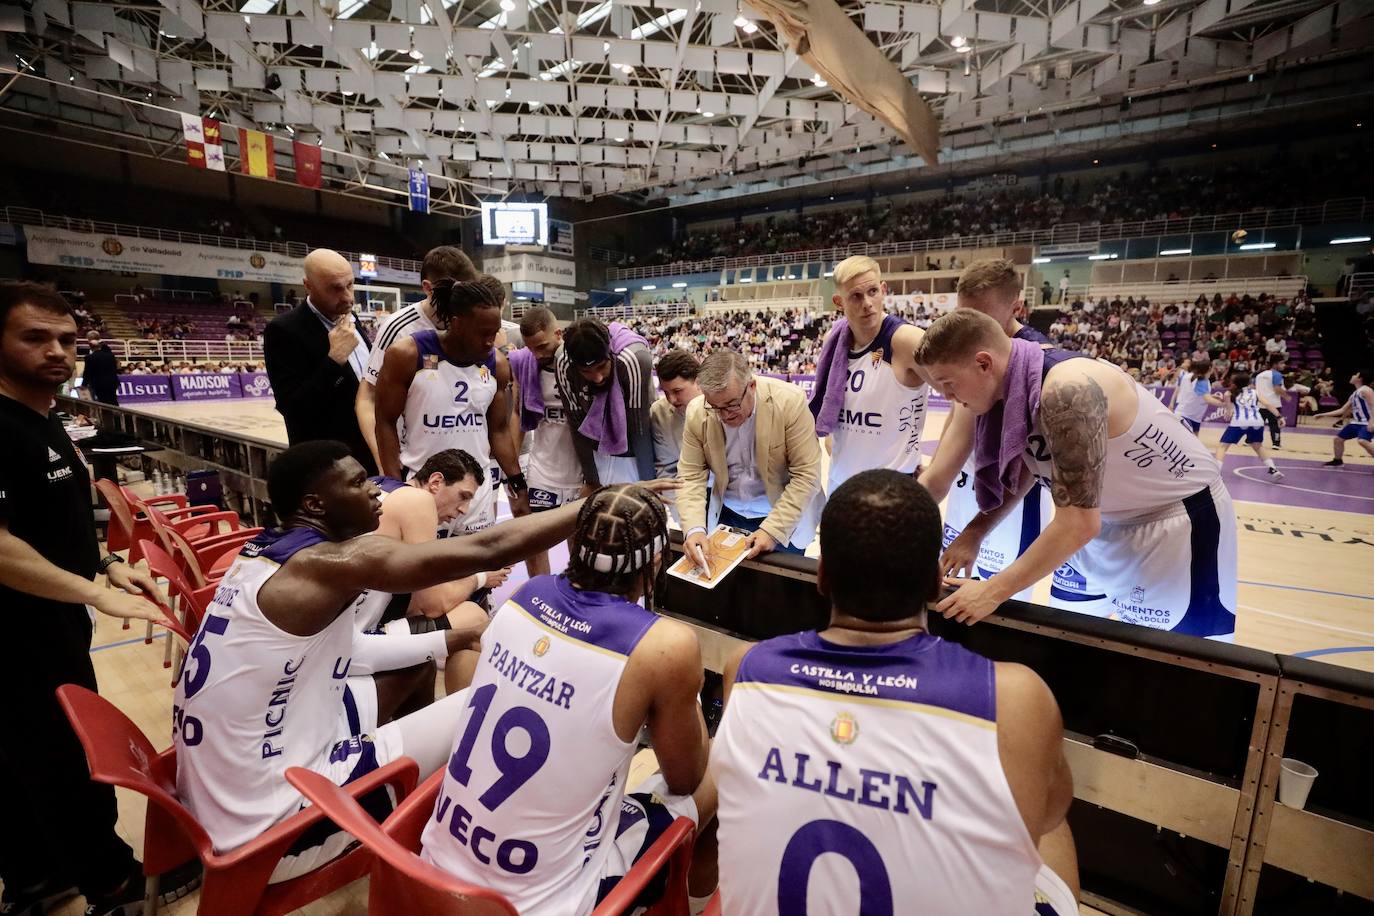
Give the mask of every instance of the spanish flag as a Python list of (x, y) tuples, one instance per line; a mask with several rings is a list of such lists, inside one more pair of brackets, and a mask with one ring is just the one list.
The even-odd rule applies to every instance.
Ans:
[(241, 171), (246, 175), (276, 179), (274, 157), (273, 138), (261, 132), (239, 128), (239, 148), (241, 163)]

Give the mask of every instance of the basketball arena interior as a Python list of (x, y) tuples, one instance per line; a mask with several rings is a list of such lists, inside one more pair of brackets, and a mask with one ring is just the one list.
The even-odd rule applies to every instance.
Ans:
[[(742, 718), (772, 692), (721, 689), (764, 671), (755, 648), (843, 623), (821, 543), (843, 476), (880, 467), (927, 487), (944, 513), (942, 551), (982, 509), (985, 479), (1006, 473), (1005, 436), (1046, 433), (1063, 351), (1087, 357), (1174, 438), (1129, 460), (1210, 468), (1205, 532), (1191, 495), (1174, 540), (1183, 564), (1155, 570), (1100, 614), (1061, 599), (1080, 553), (967, 624), (940, 612), (967, 586), (946, 580), (918, 628), (959, 657), (1023, 665), (1048, 688), (1062, 721), (1073, 902), (1083, 914), (1373, 914), (1374, 896), (1374, 3), (1342, 0), (23, 0), (0, 7), (0, 270), (7, 284), (0, 387), (7, 456), (0, 460), (0, 605), (6, 606), (3, 856), (5, 914), (481, 913), (978, 914), (946, 888), (990, 878), (978, 843), (943, 849), (927, 781), (924, 820), (840, 824), (882, 860), (884, 898), (851, 846), (834, 839), (791, 878), (767, 857), (782, 820), (730, 818), (741, 784), (720, 770), (771, 717)], [(439, 372), (453, 403), (489, 385), (474, 484), (498, 531), (551, 530), (558, 506), (656, 476), (611, 477), (600, 459), (651, 443), (636, 417), (678, 417), (664, 501), (631, 487), (668, 519), (658, 551), (689, 566), (713, 515), (766, 501), (747, 544), (762, 547), (712, 588), (669, 574), (631, 596), (700, 651), (703, 748), (693, 784), (718, 783), (720, 827), (681, 817), (590, 897), (573, 878), (530, 905), (505, 838), (433, 852), (444, 816), (495, 690), (511, 688), (509, 669), (475, 692), (451, 655), (423, 662), (427, 712), (473, 698), (463, 741), (431, 780), (406, 754), (378, 765), (366, 727), (342, 732), (375, 766), (358, 780), (295, 770), (256, 791), (290, 806), (227, 846), (204, 803), (222, 788), (186, 777), (202, 739), (189, 702), (206, 681), (227, 709), (236, 681), (207, 673), (229, 620), (257, 613), (239, 594), (294, 514), (273, 509), (278, 458), (303, 443), (340, 439), (384, 490), (414, 473), (417, 380)], [(843, 821), (838, 758), (864, 766), (860, 805), (889, 773), (921, 772), (935, 740), (888, 733), (907, 703), (831, 693), (857, 711), (825, 716), (812, 752), (832, 761), (827, 791), (807, 785), (801, 749), (791, 802)], [(938, 373), (937, 340), (971, 310), (1017, 330), (1005, 368), (1045, 361), (1025, 405), (1013, 379), (988, 415)], [(536, 626), (524, 599), (590, 555), (619, 566), (569, 521), (564, 535), (474, 578), (483, 659), (501, 626)], [(1109, 516), (1115, 489), (1149, 490), (1107, 460), (1091, 503), (1070, 492), (1063, 451), (1037, 483), (1011, 458), (1045, 513), (1020, 546), (969, 561), (981, 587), (1045, 554), (1054, 519)], [(59, 531), (34, 496), (68, 476), (16, 457), (43, 433), (42, 386), (73, 450), (90, 479)], [(513, 705), (485, 762), (501, 780), (523, 766), (497, 823), (512, 831), (550, 818), (517, 803), (538, 742)], [(863, 366), (921, 394), (901, 417), (900, 467), (852, 430), (897, 421), (859, 398)], [(539, 422), (561, 422), (525, 381), (563, 400), (587, 454), (565, 447), (565, 495), (538, 479)], [(1152, 589), (1201, 587), (1209, 574), (1226, 624), (1203, 631), (1152, 616)], [(137, 573), (167, 597), (154, 622), (113, 616), (66, 579), (123, 584)], [(656, 755), (652, 712), (618, 793), (684, 779)], [(281, 881), (283, 857), (320, 832), (342, 839), (331, 862)], [(106, 835), (136, 871), (110, 894), (91, 890), (104, 853), (86, 835)], [(853, 353), (859, 282), (871, 282), (884, 345)], [(424, 534), (430, 552), (512, 542), (473, 526)], [(466, 363), (452, 341), (496, 303), (502, 328)], [(973, 453), (956, 484), (931, 485), (945, 433)], [(769, 524), (804, 474), (808, 504), (788, 545)], [(570, 394), (604, 358), (611, 388), (577, 413)], [(40, 370), (25, 362), (38, 345), (26, 319), (62, 330)], [(999, 272), (1006, 319), (975, 302), (987, 271)], [(555, 728), (563, 780), (576, 784), (583, 752)], [(672, 353), (696, 397), (677, 403), (659, 361)], [(898, 730), (972, 718), (955, 703)], [(63, 550), (98, 538), (98, 573)], [(652, 364), (645, 403), (616, 393)], [(75, 631), (22, 620), (75, 609)], [(1065, 913), (1040, 891), (1017, 912)], [(786, 403), (788, 438), (764, 445)], [(438, 262), (467, 265), (440, 283)], [(826, 376), (848, 351), (848, 376)]]

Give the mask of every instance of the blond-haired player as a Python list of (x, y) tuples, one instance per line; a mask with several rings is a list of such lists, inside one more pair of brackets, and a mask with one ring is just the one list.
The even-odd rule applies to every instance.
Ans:
[[(884, 310), (888, 289), (877, 263), (871, 258), (856, 255), (840, 262), (833, 271), (836, 290), (831, 302), (843, 313), (843, 323), (837, 322), (824, 346), (811, 408), (817, 418), (818, 434), (830, 436), (831, 459), (827, 490), (832, 490), (861, 470), (884, 468), (914, 475), (920, 466), (920, 446), (929, 388), (915, 364), (915, 352), (925, 332)], [(844, 368), (842, 388), (839, 373)]]

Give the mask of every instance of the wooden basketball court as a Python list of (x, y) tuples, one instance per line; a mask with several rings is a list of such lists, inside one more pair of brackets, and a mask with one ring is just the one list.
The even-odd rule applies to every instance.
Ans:
[[(1236, 643), (1271, 652), (1300, 655), (1374, 672), (1374, 463), (1358, 449), (1348, 450), (1344, 468), (1322, 468), (1321, 463), (1330, 457), (1331, 428), (1322, 424), (1284, 431), (1284, 449), (1274, 455), (1286, 478), (1277, 484), (1265, 480), (1262, 466), (1249, 449), (1234, 448), (1224, 464), (1226, 483), (1235, 501), (1239, 525), (1240, 586)], [(142, 627), (124, 631), (116, 621), (100, 618), (95, 632), (93, 658), (102, 693), (127, 713), (160, 747), (170, 743), (171, 671), (161, 667), (164, 633), (145, 646)], [(230, 403), (169, 403), (137, 407), (142, 413), (285, 444), (284, 425), (270, 403), (238, 401)], [(301, 911), (316, 916), (340, 916), (366, 913), (366, 881), (357, 883)], [(120, 790), (120, 832), (136, 850), (142, 849), (143, 799)], [(636, 761), (629, 784), (634, 785), (654, 770), (651, 752), (645, 751)], [(933, 445), (943, 425), (944, 414), (929, 416), (924, 437)], [(165, 909), (176, 916), (195, 912), (195, 894)], [(53, 911), (64, 916), (80, 914), (79, 898)], [(1202, 439), (1215, 446), (1221, 427), (1205, 428)], [(524, 578), (520, 569), (501, 591), (509, 594)], [(1038, 585), (1035, 598), (1043, 601), (1049, 587)]]

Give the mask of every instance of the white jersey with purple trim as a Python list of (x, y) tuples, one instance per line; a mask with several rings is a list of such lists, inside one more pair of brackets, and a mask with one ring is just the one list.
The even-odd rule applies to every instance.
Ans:
[(248, 543), (224, 576), (188, 651), (174, 691), (173, 728), (177, 759), (177, 792), (207, 831), (217, 851), (229, 851), (255, 838), (303, 806), (300, 794), (284, 780), (286, 768), (297, 765), (346, 782), (338, 765), (355, 754), (364, 770), (375, 767), (376, 751), (368, 737), (351, 743), (344, 697), (356, 631), (354, 614), (343, 612), (324, 630), (311, 636), (292, 636), (270, 623), (258, 609), (258, 591), (296, 552), (326, 540), (311, 528), (266, 531)]
[(767, 640), (752, 648), (743, 660), (710, 755), (718, 790), (720, 889), (724, 913), (755, 915), (919, 912), (925, 916), (1033, 913), (1041, 858), (1017, 808), (998, 754), (995, 671), (992, 661), (925, 633), (886, 646), (852, 647), (830, 643), (812, 631)]
[(830, 493), (851, 476), (868, 469), (888, 469), (910, 474), (919, 466), (921, 456), (920, 445), (925, 418), (929, 387), (924, 383), (914, 388), (901, 384), (892, 367), (893, 351), (892, 336), (906, 322), (888, 314), (874, 340), (861, 351), (849, 353), (848, 368), (844, 401), (831, 435), (832, 447), (828, 484)]
[(474, 458), (479, 467), (489, 469), (490, 480), (480, 486), (466, 514), (446, 528), (440, 528), (444, 535), (485, 527), (493, 522), (499, 473), (492, 466), (487, 417), (488, 410), (498, 391), (495, 373), (496, 361), (494, 350), (481, 363), (461, 364), (450, 361), (444, 353), (436, 331), (423, 331), (412, 335), (417, 345), (417, 370), (409, 388), (400, 426), (401, 464), (412, 476), (432, 454), (447, 449), (461, 449)]
[(583, 914), (592, 912), (610, 857), (630, 763), (637, 746), (618, 737), (613, 720), (614, 699), (629, 656), (658, 617), (620, 597), (574, 589), (563, 577), (541, 576), (527, 582), (496, 613), (482, 638), (481, 655), (436, 805), (422, 836), (423, 858), (465, 881), (500, 892), (524, 915)]
[[(1100, 509), (1103, 521), (1118, 521), (1148, 514), (1206, 489), (1220, 479), (1220, 468), (1215, 458), (1191, 431), (1183, 427), (1164, 404), (1140, 384), (1134, 383), (1137, 398), (1136, 415), (1127, 431), (1107, 440)], [(1024, 457), (1031, 471), (1047, 485), (1053, 475), (1052, 458), (1038, 412), (1032, 417), (1032, 429)], [(1046, 352), (1046, 372), (1064, 359), (1085, 357), (1054, 350)]]

